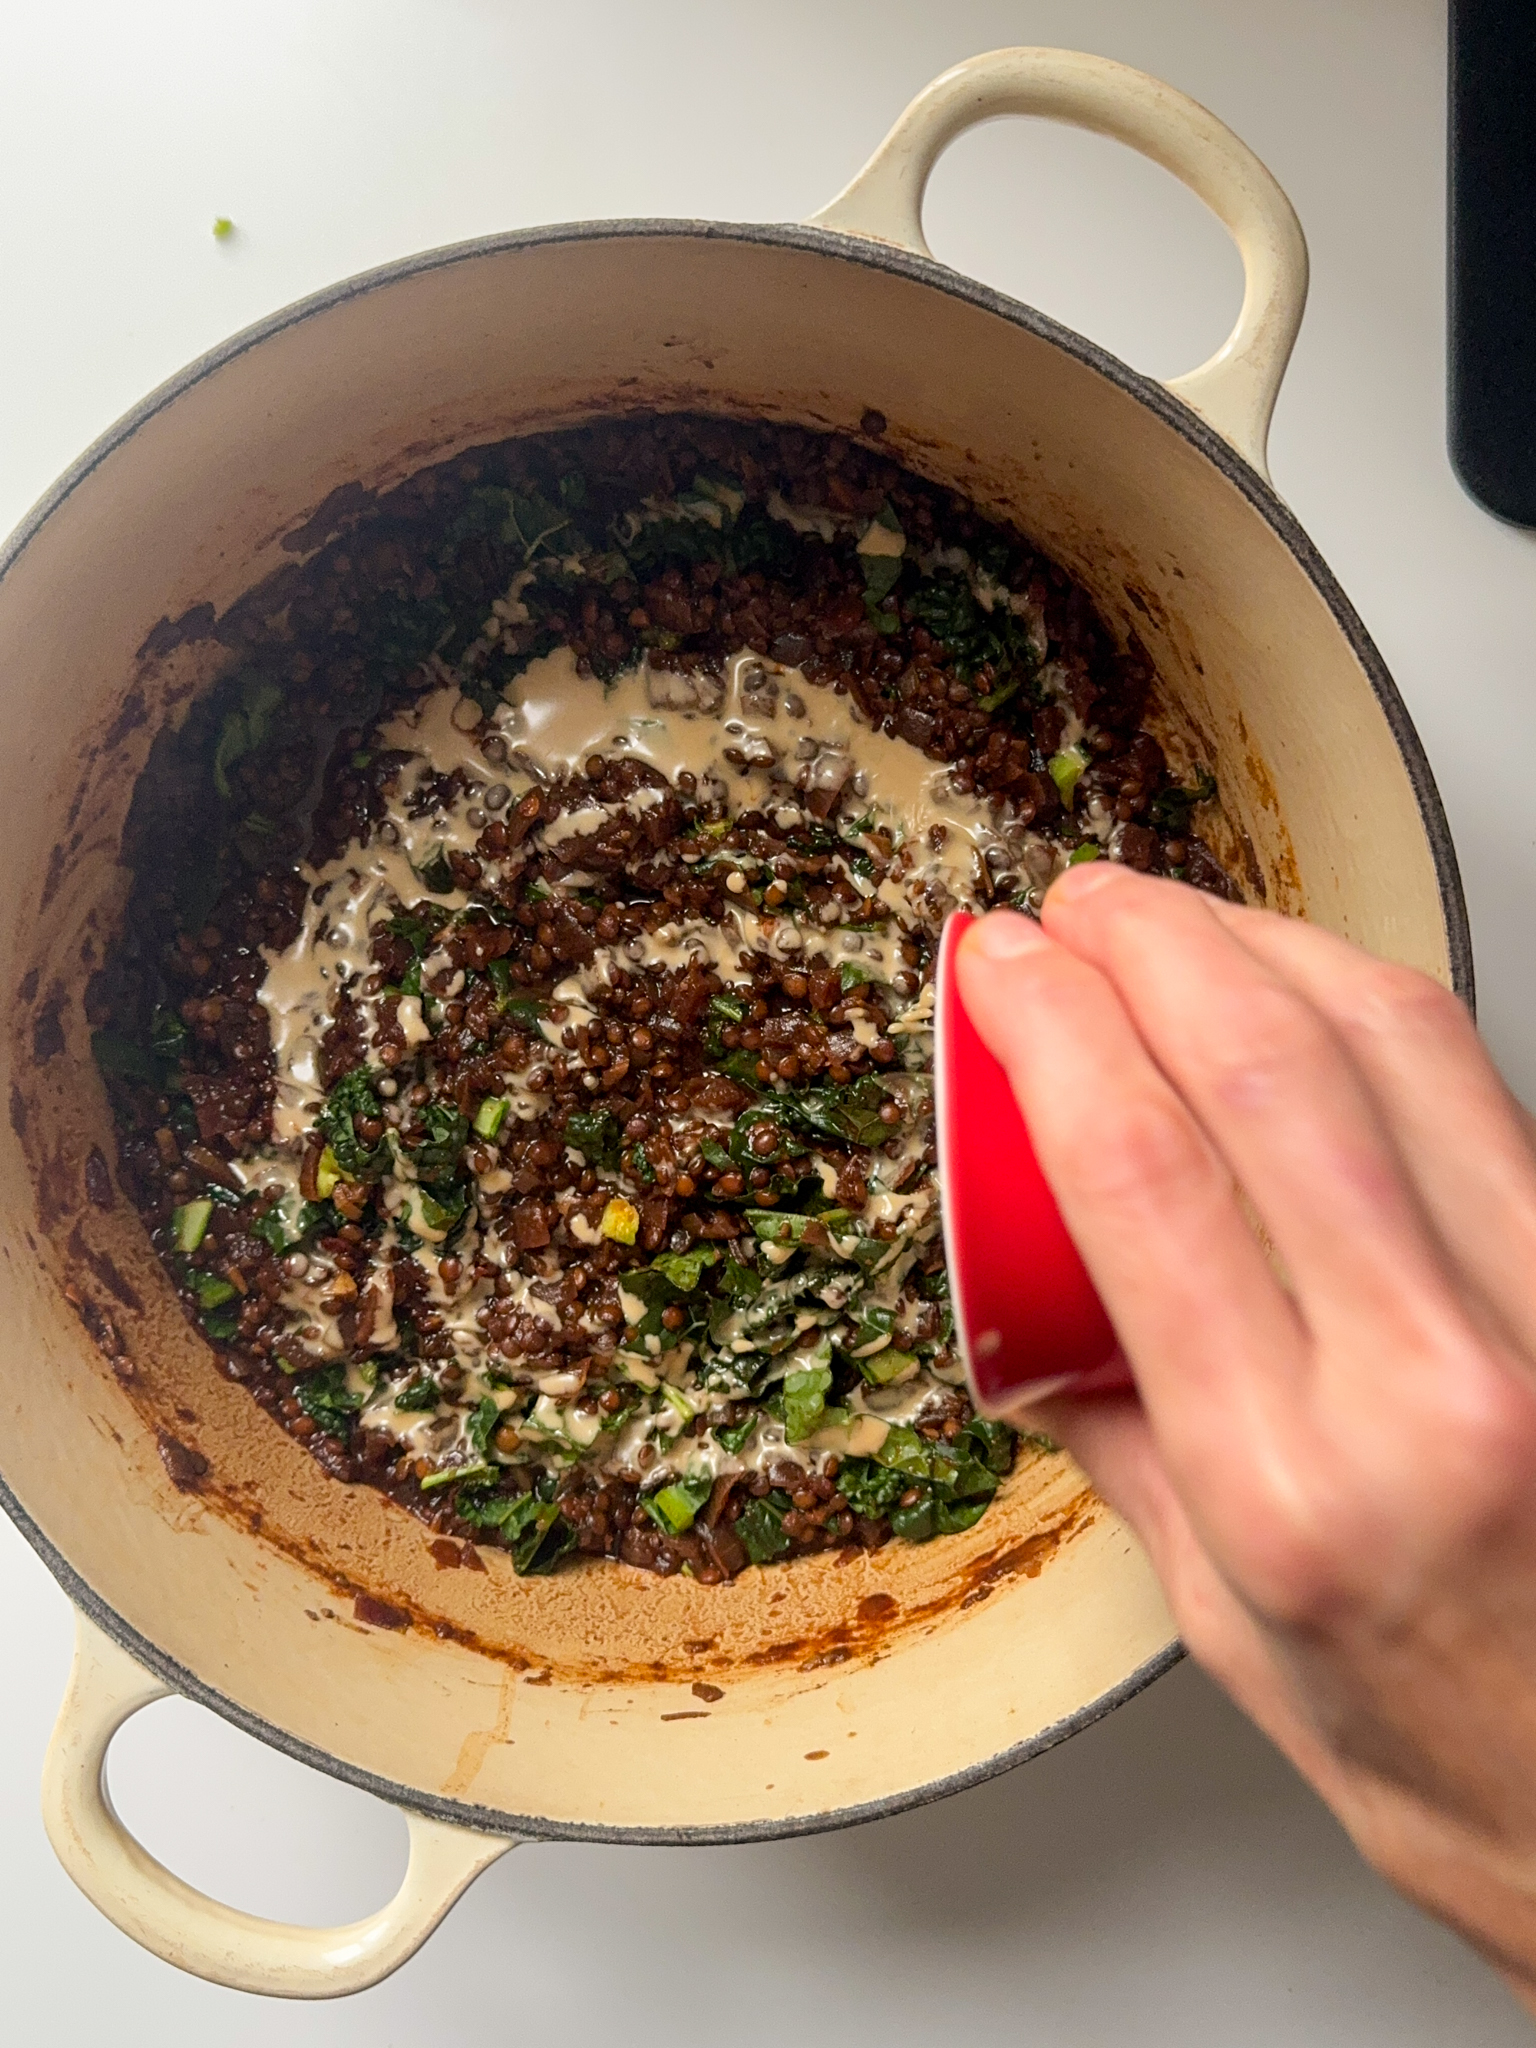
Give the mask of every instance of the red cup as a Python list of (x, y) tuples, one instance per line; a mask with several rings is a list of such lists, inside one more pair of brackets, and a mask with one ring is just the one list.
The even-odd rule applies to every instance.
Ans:
[(936, 1127), (943, 1227), (958, 1345), (975, 1405), (982, 1414), (1002, 1415), (1050, 1395), (1104, 1393), (1134, 1385), (1118, 1339), (1069, 1234), (1043, 1173), (1004, 1069), (983, 1044), (959, 997), (955, 967), (959, 941), (975, 919), (958, 911), (949, 917), (941, 938), (935, 990)]

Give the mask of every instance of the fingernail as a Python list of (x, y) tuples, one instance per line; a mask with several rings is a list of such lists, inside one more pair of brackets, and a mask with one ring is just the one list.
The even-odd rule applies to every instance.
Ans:
[(1069, 867), (1051, 883), (1050, 894), (1060, 894), (1064, 892), (1073, 896), (1090, 893), (1122, 880), (1128, 871), (1122, 866), (1112, 861), (1098, 860)]
[(998, 962), (1018, 958), (1048, 943), (1036, 922), (1020, 913), (1000, 908), (991, 912), (979, 921), (965, 937), (966, 948), (973, 948), (986, 958)]

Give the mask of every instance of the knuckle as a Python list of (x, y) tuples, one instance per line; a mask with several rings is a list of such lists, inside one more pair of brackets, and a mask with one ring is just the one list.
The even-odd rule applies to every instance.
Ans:
[(1472, 1031), (1471, 1021), (1461, 1001), (1441, 983), (1421, 971), (1391, 962), (1373, 962), (1362, 982), (1361, 1022), (1376, 1032), (1414, 1029), (1439, 1037), (1460, 1037)]
[(1256, 1501), (1250, 1520), (1243, 1577), (1250, 1602), (1269, 1623), (1294, 1631), (1324, 1631), (1355, 1595), (1354, 1573), (1349, 1563), (1349, 1546), (1342, 1520), (1320, 1521), (1288, 1504), (1271, 1503), (1267, 1511)]
[(1188, 1115), (1175, 1100), (1148, 1092), (1125, 1104), (1096, 1131), (1091, 1141), (1078, 1147), (1075, 1177), (1086, 1196), (1101, 1205), (1123, 1208), (1166, 1202), (1173, 1194), (1202, 1184), (1211, 1177), (1210, 1154)]
[(1336, 1051), (1326, 1025), (1307, 1003), (1282, 988), (1270, 987), (1246, 992), (1242, 1002), (1214, 1021), (1218, 1026), (1201, 1050), (1217, 1099), (1239, 1108), (1270, 1100), (1282, 1087), (1293, 1088), (1298, 1077), (1322, 1067)]
[(1446, 1480), (1471, 1521), (1502, 1513), (1512, 1501), (1527, 1502), (1536, 1486), (1536, 1390), (1529, 1373), (1471, 1339), (1442, 1363), (1440, 1399), (1429, 1405), (1426, 1421)]

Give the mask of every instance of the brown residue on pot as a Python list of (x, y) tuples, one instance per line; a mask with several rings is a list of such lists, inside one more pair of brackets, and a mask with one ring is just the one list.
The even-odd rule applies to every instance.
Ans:
[[(806, 1674), (886, 1655), (897, 1638), (916, 1628), (929, 1628), (983, 1600), (1015, 1578), (1036, 1578), (1064, 1545), (1093, 1524), (1101, 1504), (1086, 1486), (1068, 1501), (1052, 1522), (1025, 1539), (983, 1552), (954, 1574), (937, 1597), (905, 1606), (891, 1594), (878, 1591), (862, 1598), (853, 1619), (815, 1633), (782, 1639), (754, 1651), (720, 1654), (743, 1668), (790, 1668)], [(701, 1701), (724, 1696), (724, 1688), (693, 1677), (690, 1667), (663, 1659), (640, 1663), (564, 1663), (557, 1669), (416, 1603), (408, 1606), (396, 1589), (392, 1600), (382, 1601), (336, 1571), (313, 1546), (285, 1541), (274, 1529), (266, 1538), (327, 1579), (341, 1598), (352, 1597), (355, 1618), (368, 1621), (375, 1610), (397, 1617), (388, 1623), (372, 1619), (371, 1625), (401, 1630), (413, 1627), (460, 1645), (524, 1675), (523, 1683), (544, 1687), (556, 1681), (577, 1686), (637, 1686), (686, 1682)], [(716, 1637), (685, 1640), (679, 1647), (684, 1656), (696, 1657), (721, 1643)], [(437, 1564), (437, 1543), (428, 1546)]]
[(1265, 877), (1250, 836), (1242, 827), (1236, 827), (1236, 834), (1241, 855), (1245, 879), (1261, 905), (1266, 902), (1268, 893)]
[(412, 1617), (407, 1610), (379, 1599), (365, 1592), (359, 1592), (353, 1598), (353, 1615), (355, 1620), (368, 1626), (391, 1631), (406, 1630), (411, 1624)]
[(44, 1152), (33, 1161), (37, 1215), (44, 1234), (52, 1235), (77, 1212), (75, 1177), (61, 1142), (52, 1152)]
[(104, 744), (110, 751), (120, 747), (130, 734), (147, 724), (149, 713), (143, 688), (135, 684), (125, 696), (116, 715), (104, 733)]
[(1016, 1577), (1037, 1578), (1064, 1542), (1091, 1524), (1099, 1504), (1091, 1491), (1086, 1489), (1077, 1496), (1057, 1523), (969, 1567), (964, 1575), (971, 1583), (956, 1605), (965, 1610), (989, 1597), (999, 1586)]
[(138, 650), (136, 658), (141, 661), (153, 660), (167, 655), (182, 645), (207, 638), (213, 628), (216, 614), (213, 604), (204, 601), (192, 607), (174, 620), (164, 615), (151, 630)]
[(66, 857), (65, 847), (60, 843), (55, 843), (51, 850), (40, 899), (40, 911), (45, 912), (49, 909), (63, 881)]
[(107, 1253), (95, 1250), (86, 1243), (81, 1228), (77, 1222), (68, 1239), (68, 1251), (71, 1257), (82, 1262), (102, 1285), (124, 1307), (137, 1312), (143, 1310), (142, 1298)]
[(64, 1051), (66, 1043), (62, 1017), (70, 998), (62, 983), (56, 982), (50, 987), (47, 997), (34, 1015), (32, 1030), (32, 1056), (35, 1064), (42, 1065)]
[(76, 1310), (92, 1341), (109, 1362), (116, 1377), (123, 1382), (136, 1378), (136, 1367), (128, 1354), (112, 1316), (91, 1298), (66, 1285), (65, 1296)]
[(1167, 632), (1169, 624), (1168, 615), (1161, 601), (1154, 592), (1127, 579), (1123, 586), (1126, 597), (1139, 613), (1161, 631)]
[(185, 1444), (166, 1430), (157, 1432), (157, 1445), (162, 1463), (173, 1485), (181, 1492), (198, 1493), (210, 1468), (209, 1460), (201, 1453)]
[(86, 1194), (93, 1206), (104, 1211), (111, 1211), (115, 1205), (115, 1195), (109, 1166), (104, 1154), (99, 1146), (93, 1145), (87, 1153), (83, 1176)]
[(291, 554), (308, 553), (324, 544), (374, 504), (377, 493), (354, 480), (342, 484), (329, 493), (308, 519), (283, 537), (280, 545)]

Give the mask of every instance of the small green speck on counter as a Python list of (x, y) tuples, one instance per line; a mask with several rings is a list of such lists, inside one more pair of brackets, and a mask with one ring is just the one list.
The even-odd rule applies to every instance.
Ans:
[(224, 216), (217, 216), (212, 225), (212, 233), (215, 239), (223, 241), (232, 237), (235, 232), (235, 224), (232, 219)]

